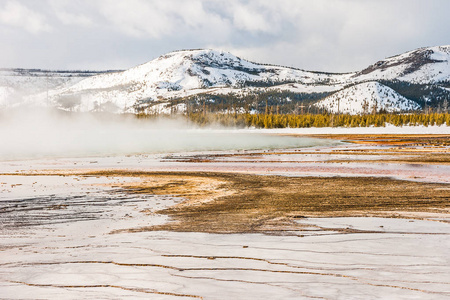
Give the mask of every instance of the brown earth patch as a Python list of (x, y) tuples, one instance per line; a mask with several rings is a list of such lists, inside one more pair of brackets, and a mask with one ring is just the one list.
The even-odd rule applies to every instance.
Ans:
[[(130, 229), (130, 232), (154, 230), (163, 230), (231, 233), (246, 232), (272, 232), (302, 229), (295, 220), (299, 218), (308, 217), (367, 216), (398, 217), (431, 213), (441, 213), (448, 216), (450, 212), (450, 184), (424, 183), (373, 177), (291, 177), (254, 175), (237, 173), (187, 172), (151, 172), (119, 170), (105, 171), (68, 170), (64, 171), (48, 171), (46, 175), (110, 176), (119, 177), (136, 177), (136, 182), (116, 184), (123, 192), (139, 194), (173, 195), (187, 199), (180, 204), (158, 212), (170, 216), (173, 221), (163, 225)], [(370, 143), (377, 146), (372, 149), (342, 149), (325, 152), (312, 152), (294, 151), (290, 153), (282, 152), (266, 152), (210, 155), (166, 158), (175, 160), (208, 162), (221, 157), (239, 157), (259, 161), (258, 156), (282, 154), (341, 154), (363, 157), (367, 155), (380, 155), (376, 160), (362, 160), (370, 163), (383, 162), (445, 164), (450, 164), (449, 147), (450, 135), (316, 135), (315, 137)], [(322, 161), (326, 163), (363, 161), (344, 158), (340, 159)], [(38, 172), (29, 172), (29, 176), (38, 175)], [(22, 173), (10, 175), (28, 175)]]
[[(394, 212), (391, 217), (399, 217), (404, 212), (429, 212), (446, 214), (450, 212), (450, 192), (448, 184), (422, 183), (371, 177), (334, 177), (330, 178), (314, 177), (290, 177), (219, 173), (147, 173), (143, 172), (127, 173), (111, 171), (107, 175), (116, 176), (138, 176), (142, 178), (168, 177), (162, 181), (177, 182), (175, 189), (172, 184), (154, 185), (152, 180), (144, 180), (141, 185), (122, 186), (123, 190), (132, 193), (145, 192), (176, 195), (188, 198), (188, 202), (156, 212), (172, 217), (173, 221), (163, 225), (130, 229), (131, 232), (162, 230), (225, 233), (254, 232), (271, 232), (301, 229), (294, 219), (309, 217), (370, 216), (386, 216), (386, 211)], [(195, 196), (191, 199), (196, 199), (198, 193), (204, 191), (202, 184), (213, 182), (221, 192), (213, 195), (207, 188), (205, 194), (209, 201), (194, 200), (196, 205), (190, 205), (190, 194)]]
[[(160, 173), (142, 174), (138, 172), (130, 174), (128, 171), (126, 176), (139, 176), (139, 180), (134, 182), (120, 183), (113, 185), (119, 187), (129, 193), (137, 194), (170, 195), (184, 198), (187, 200), (175, 206), (181, 207), (201, 204), (222, 197), (231, 195), (237, 191), (226, 189), (227, 182), (219, 178), (203, 176), (183, 176), (167, 173)], [(97, 177), (99, 173), (106, 174), (104, 172), (95, 172)], [(119, 176), (124, 176), (121, 171)], [(111, 172), (106, 172), (107, 175)]]

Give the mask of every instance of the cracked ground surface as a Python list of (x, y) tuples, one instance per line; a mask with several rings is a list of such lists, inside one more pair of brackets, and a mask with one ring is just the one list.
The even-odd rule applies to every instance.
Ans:
[[(99, 160), (57, 160), (43, 163), (39, 170), (22, 170), (26, 162), (13, 162), (6, 166), (12, 170), (0, 176), (0, 299), (121, 299), (125, 298), (192, 299), (349, 299), (353, 298), (450, 299), (450, 240), (448, 148), (443, 138), (368, 137), (351, 145), (279, 152), (209, 153), (157, 157), (157, 164), (141, 156), (117, 158), (125, 167)], [(73, 161), (84, 167), (73, 170)], [(223, 168), (230, 172), (218, 172)]]

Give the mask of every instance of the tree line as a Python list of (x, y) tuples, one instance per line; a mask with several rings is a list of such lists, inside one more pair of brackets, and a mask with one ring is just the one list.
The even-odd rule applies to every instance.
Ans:
[[(183, 115), (190, 122), (199, 126), (213, 126), (218, 125), (228, 127), (232, 127), (243, 128), (247, 127), (262, 128), (298, 128), (321, 127), (382, 127), (388, 124), (396, 126), (439, 126), (443, 125), (450, 126), (450, 113), (418, 113), (400, 114), (388, 113), (365, 115), (355, 115), (343, 114), (339, 115), (333, 114), (280, 114), (262, 113), (256, 114), (232, 112), (233, 113), (216, 113), (195, 112)], [(138, 118), (154, 118), (159, 116), (154, 114), (139, 114)]]

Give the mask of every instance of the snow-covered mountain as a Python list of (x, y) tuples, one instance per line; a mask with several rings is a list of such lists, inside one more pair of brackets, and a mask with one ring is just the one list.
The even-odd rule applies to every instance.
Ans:
[(425, 48), (421, 48), (382, 60), (357, 73), (353, 77), (355, 82), (371, 80), (397, 80), (415, 83), (420, 83), (425, 84), (436, 83), (450, 80), (450, 45), (445, 46), (441, 46)]
[(144, 107), (157, 101), (180, 98), (191, 95), (208, 93), (215, 94), (221, 94), (233, 92), (241, 92), (248, 89), (258, 89), (254, 86), (267, 87), (289, 83), (296, 83), (298, 88), (306, 88), (312, 92), (325, 90), (332, 91), (341, 88), (341, 83), (347, 81), (352, 74), (334, 74), (310, 72), (291, 68), (257, 64), (242, 59), (227, 52), (211, 50), (187, 50), (169, 53), (149, 62), (122, 72), (112, 73), (91, 77), (71, 86), (67, 86), (51, 91), (50, 98), (56, 105), (64, 107), (81, 107), (85, 110), (90, 110), (107, 107), (115, 111), (133, 112), (138, 107)]
[(339, 91), (329, 96), (315, 104), (317, 107), (325, 109), (330, 112), (334, 113), (353, 114), (359, 114), (378, 112), (382, 110), (387, 112), (410, 111), (420, 109), (420, 107), (417, 103), (402, 96), (390, 88), (377, 82), (366, 82), (364, 83), (357, 84)]
[[(155, 107), (162, 108), (179, 99), (177, 108), (184, 109), (179, 100), (192, 96), (211, 97), (215, 95), (227, 95), (231, 94), (239, 96), (251, 94), (274, 93), (294, 95), (302, 95), (302, 99), (308, 99), (308, 95), (313, 95), (309, 99), (319, 99), (335, 93), (323, 101), (322, 107), (332, 99), (339, 96), (342, 103), (348, 102), (357, 108), (374, 98), (368, 94), (375, 93), (379, 103), (389, 102), (392, 110), (412, 109), (413, 105), (396, 104), (395, 101), (403, 101), (404, 97), (387, 92), (389, 88), (373, 81), (381, 81), (401, 93), (413, 89), (408, 85), (420, 86), (422, 94), (410, 99), (423, 103), (430, 102), (437, 97), (435, 90), (431, 91), (428, 85), (438, 89), (440, 100), (449, 96), (450, 78), (450, 45), (419, 49), (382, 60), (359, 72), (340, 74), (308, 71), (286, 67), (253, 63), (223, 51), (209, 50), (191, 50), (175, 51), (159, 57), (149, 62), (124, 71), (100, 74), (90, 73), (62, 74), (57, 72), (49, 77), (50, 72), (36, 76), (31, 71), (27, 74), (10, 73), (13, 71), (0, 71), (0, 106), (15, 102), (10, 100), (19, 97), (29, 103), (54, 106), (68, 110), (82, 111), (103, 110), (118, 112), (154, 111)], [(344, 100), (355, 92), (359, 97)], [(401, 91), (385, 81), (401, 86)], [(354, 108), (347, 111), (354, 113), (361, 110)], [(30, 82), (24, 93), (25, 82)]]

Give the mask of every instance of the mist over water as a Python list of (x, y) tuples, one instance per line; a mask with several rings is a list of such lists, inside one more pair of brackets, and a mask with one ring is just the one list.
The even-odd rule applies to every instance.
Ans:
[(20, 111), (0, 111), (0, 160), (11, 160), (56, 157), (72, 157), (161, 153), (175, 153), (192, 151), (225, 150), (277, 149), (306, 147), (329, 144), (329, 141), (309, 138), (301, 138), (252, 133), (243, 133), (238, 130), (212, 129), (206, 129), (188, 125), (186, 120), (176, 119), (139, 120), (132, 116), (66, 113), (57, 111), (41, 110), (22, 110)]

